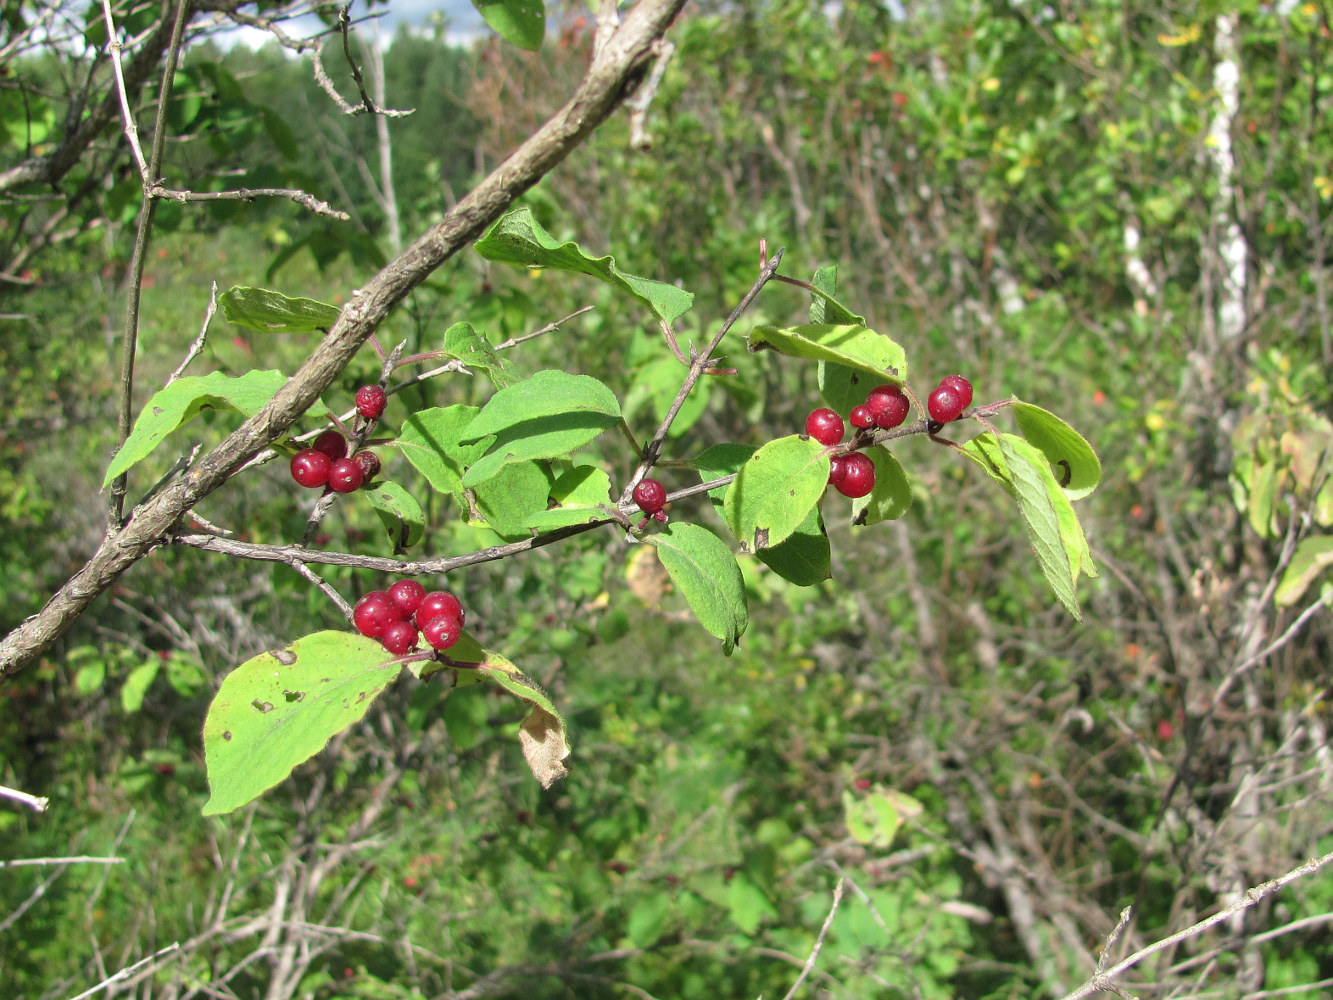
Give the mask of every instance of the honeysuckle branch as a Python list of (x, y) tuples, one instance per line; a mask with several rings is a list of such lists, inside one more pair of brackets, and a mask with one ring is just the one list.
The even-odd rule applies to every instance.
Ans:
[(168, 378), (164, 386), (169, 385), (181, 377), (188, 366), (201, 351), (206, 340), (208, 332), (217, 309), (217, 281), (211, 283), (210, 297), (200, 332), (190, 346), (183, 360)]
[(1198, 935), (1261, 901), (1299, 878), (1316, 872), (1333, 860), (1333, 851), (1318, 858), (1312, 859), (1279, 877), (1246, 890), (1239, 899), (1208, 917), (1174, 934), (1148, 945), (1107, 969), (1099, 972), (1078, 988), (1063, 996), (1060, 1000), (1079, 1000), (1101, 991), (1121, 992), (1113, 980), (1145, 959)]
[(438, 267), (478, 236), (522, 194), (578, 147), (619, 105), (652, 58), (652, 46), (682, 9), (686, 0), (643, 0), (631, 8), (593, 60), (572, 97), (450, 211), (350, 297), (350, 301), (313, 353), (261, 411), (246, 421), (154, 499), (134, 510), (120, 532), (106, 537), (91, 558), (53, 596), (44, 607), (0, 640), (0, 679), (10, 679), (52, 644), (123, 572), (164, 541), (183, 514), (215, 490), (262, 449), (281, 436), (318, 399), (392, 310)]
[(271, 197), (287, 199), (315, 214), (341, 221), (349, 221), (351, 217), (347, 212), (332, 207), (328, 202), (299, 189), (277, 188), (245, 188), (214, 192), (197, 192), (166, 188), (156, 183), (149, 192), (152, 197), (171, 200), (180, 203), (222, 201), (241, 201), (252, 202), (261, 197)]

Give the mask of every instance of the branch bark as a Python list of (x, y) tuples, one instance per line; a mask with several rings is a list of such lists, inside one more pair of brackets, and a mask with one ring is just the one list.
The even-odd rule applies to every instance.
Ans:
[(583, 142), (628, 95), (652, 61), (652, 47), (684, 5), (685, 0), (647, 0), (634, 6), (594, 59), (573, 97), (441, 220), (351, 296), (351, 301), (319, 346), (265, 407), (159, 494), (135, 510), (121, 531), (109, 533), (90, 560), (53, 596), (46, 606), (0, 641), (0, 680), (8, 680), (51, 645), (116, 578), (160, 544), (182, 514), (216, 489), (261, 449), (276, 439), (314, 403), (396, 305), (441, 264), (476, 237), (516, 199)]

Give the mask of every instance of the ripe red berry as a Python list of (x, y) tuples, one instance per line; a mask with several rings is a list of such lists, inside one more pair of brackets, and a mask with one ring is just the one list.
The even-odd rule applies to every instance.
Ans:
[(363, 596), (353, 608), (353, 623), (361, 634), (373, 638), (380, 638), (391, 624), (404, 620), (405, 614), (385, 591), (372, 591)]
[(387, 404), (387, 395), (384, 389), (376, 384), (362, 386), (356, 393), (356, 407), (359, 414), (367, 420), (376, 420), (382, 415)]
[(874, 426), (876, 419), (874, 413), (865, 403), (852, 408), (849, 415), (849, 422), (855, 427), (859, 429), (865, 429)]
[(458, 598), (448, 592), (437, 591), (424, 594), (416, 610), (416, 622), (423, 630), (430, 621), (440, 617), (456, 618), (461, 625), (465, 618), (465, 614)]
[(460, 619), (447, 615), (442, 615), (432, 619), (422, 627), (422, 636), (429, 645), (438, 650), (443, 650), (451, 647), (460, 639), (462, 628), (462, 623)]
[(902, 424), (905, 420), (910, 409), (910, 404), (904, 394), (892, 397), (881, 397), (884, 401), (884, 406), (877, 414), (875, 420), (876, 426), (882, 429), (892, 429)]
[(424, 587), (415, 580), (403, 579), (397, 581), (389, 587), (387, 593), (397, 606), (403, 610), (405, 616), (409, 616), (417, 611), (426, 593)]
[(825, 408), (820, 408), (811, 412), (805, 421), (805, 431), (812, 438), (822, 444), (829, 446), (835, 445), (842, 441), (845, 430), (844, 422), (841, 416), (831, 409)]
[(363, 472), (364, 482), (368, 482), (376, 476), (381, 471), (381, 461), (375, 453), (367, 451), (359, 451), (351, 459), (358, 464)]
[(969, 381), (958, 375), (951, 375), (941, 379), (940, 386), (955, 389), (962, 401), (962, 408), (965, 409), (971, 405), (973, 398), (973, 387)]
[(956, 420), (964, 408), (961, 396), (956, 389), (941, 384), (928, 396), (927, 407), (931, 419), (942, 424)]
[(868, 394), (866, 404), (876, 416), (886, 407), (887, 401), (893, 399), (906, 398), (901, 386), (894, 384), (883, 384), (872, 389)]
[(406, 620), (394, 622), (386, 627), (380, 639), (386, 650), (395, 655), (402, 655), (407, 653), (417, 646), (418, 630), (414, 624)]
[(348, 493), (353, 492), (361, 487), (365, 477), (360, 464), (353, 459), (342, 458), (332, 463), (328, 477), (328, 486), (337, 493)]
[(340, 432), (335, 429), (328, 429), (319, 435), (315, 440), (312, 446), (315, 450), (327, 455), (331, 462), (347, 456), (347, 441)]
[(312, 448), (299, 451), (292, 459), (290, 465), (291, 474), (295, 481), (304, 487), (317, 488), (325, 486), (329, 480), (332, 463), (326, 454)]
[(634, 487), (632, 494), (632, 498), (643, 512), (650, 515), (655, 514), (664, 507), (667, 493), (665, 488), (661, 482), (655, 479), (645, 478)]
[(840, 484), (845, 477), (847, 469), (846, 460), (846, 456), (840, 455), (836, 455), (831, 457), (831, 467), (828, 482), (836, 488), (840, 488)]
[(862, 453), (855, 452), (845, 456), (845, 471), (840, 481), (834, 485), (839, 492), (850, 498), (857, 498), (865, 496), (873, 490), (875, 482), (875, 468), (870, 458)]

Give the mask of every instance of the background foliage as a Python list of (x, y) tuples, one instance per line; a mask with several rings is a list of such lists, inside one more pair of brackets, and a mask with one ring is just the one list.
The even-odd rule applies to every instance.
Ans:
[[(785, 246), (784, 272), (804, 277), (837, 262), (841, 299), (907, 347), (920, 381), (962, 371), (984, 402), (1016, 395), (1062, 413), (1095, 444), (1106, 474), (1081, 511), (1102, 575), (1084, 587), (1082, 625), (1053, 605), (1010, 506), (973, 466), (915, 438), (903, 446), (917, 502), (904, 520), (870, 531), (830, 515), (834, 579), (801, 589), (746, 561), (751, 627), (727, 660), (638, 547), (601, 532), (450, 576), (481, 636), (547, 687), (577, 743), (572, 776), (544, 793), (529, 778), (513, 737), (522, 709), (484, 687), (397, 683), (367, 716), (273, 793), (239, 813), (205, 820), (200, 725), (208, 700), (232, 666), (293, 636), (344, 625), (332, 604), (292, 570), (173, 548), (138, 564), (40, 664), (1, 689), (0, 783), (52, 796), (51, 813), (0, 812), (6, 858), (117, 856), (124, 864), (0, 868), (0, 981), (15, 998), (70, 996), (175, 941), (184, 947), (118, 988), (133, 996), (781, 997), (811, 950), (840, 875), (849, 885), (806, 990), (828, 997), (1057, 996), (1086, 979), (1123, 906), (1137, 908), (1120, 949), (1153, 941), (1330, 845), (1327, 580), (1330, 331), (1329, 22), (1324, 6), (944, 3), (906, 7), (693, 4), (671, 32), (677, 50), (651, 112), (652, 150), (631, 149), (628, 121), (615, 120), (524, 200), (546, 229), (697, 294), (677, 331), (701, 343), (753, 280), (758, 240)], [(588, 60), (591, 22), (571, 10), (537, 53), (404, 33), (384, 42), (385, 100), (415, 115), (391, 120), (393, 197), (388, 199), (374, 120), (340, 116), (299, 58), (201, 42), (179, 68), (166, 179), (181, 188), (299, 185), (352, 215), (339, 225), (282, 202), (161, 206), (144, 285), (139, 402), (173, 370), (201, 325), (210, 285), (266, 285), (335, 304), (564, 100)], [(58, 186), (9, 189), (0, 200), (0, 305), (6, 401), (0, 427), (0, 621), (7, 630), (35, 611), (96, 544), (106, 515), (99, 488), (115, 438), (114, 359), (140, 187), (113, 125)], [(556, 366), (613, 384), (632, 422), (654, 424), (681, 377), (646, 309), (597, 282), (504, 268), (461, 254), (389, 319), (379, 339), (430, 351), (453, 322), (468, 321), (499, 343), (591, 305), (593, 311), (506, 354), (521, 375)], [(1139, 969), (1138, 993), (1333, 996), (1329, 881), (1320, 877)], [(799, 429), (817, 394), (812, 369), (735, 346), (669, 449), (686, 458), (721, 440), (761, 444)], [(0, 75), (0, 140), (8, 166), (56, 142), (91, 48), (17, 53)], [(200, 513), (259, 542), (299, 538), (306, 501), (274, 464), (210, 499)], [(310, 335), (264, 335), (216, 322), (196, 370), (292, 369), (314, 343)], [(336, 547), (382, 554), (382, 530), (370, 506), (347, 503), (324, 526)], [(410, 409), (485, 402), (486, 380), (451, 376), (408, 389)], [(430, 509), (425, 552), (467, 552), (495, 537)], [(770, 285), (746, 324), (803, 322), (808, 297)], [(380, 368), (367, 350), (325, 400), (337, 409)], [(1229, 117), (1215, 70), (1232, 56), (1239, 71), (1238, 112)], [(1313, 569), (1281, 606), (1273, 594), (1297, 551)], [(348, 598), (387, 582), (335, 568), (327, 577)], [(28, 1), (6, 9), (0, 44), (46, 8)], [(718, 522), (701, 496), (672, 507), (672, 521)], [(145, 491), (177, 456), (155, 452), (130, 488)], [(1230, 226), (1241, 234), (1244, 288), (1232, 284)], [(204, 415), (190, 440), (216, 441), (230, 424)], [(593, 454), (620, 483), (631, 468), (610, 448)], [(1213, 161), (1221, 114), (1234, 174)]]

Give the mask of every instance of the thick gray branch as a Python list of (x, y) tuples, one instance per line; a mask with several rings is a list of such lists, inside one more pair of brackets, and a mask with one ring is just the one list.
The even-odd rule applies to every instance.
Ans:
[(161, 542), (181, 515), (220, 486), (256, 453), (277, 438), (313, 404), (397, 303), (454, 253), (474, 239), (520, 195), (567, 156), (605, 120), (637, 82), (652, 60), (652, 44), (667, 28), (686, 0), (646, 0), (634, 6), (594, 61), (572, 99), (441, 220), (361, 288), (311, 356), (262, 411), (250, 419), (167, 488), (135, 510), (122, 530), (106, 538), (92, 557), (51, 599), (45, 607), (0, 641), (0, 680), (14, 675), (49, 646), (122, 573)]

